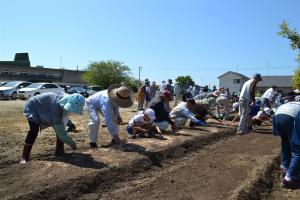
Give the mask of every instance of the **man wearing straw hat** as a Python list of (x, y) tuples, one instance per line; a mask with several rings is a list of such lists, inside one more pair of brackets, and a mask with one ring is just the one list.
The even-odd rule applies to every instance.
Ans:
[(100, 91), (89, 97), (86, 101), (86, 105), (89, 116), (88, 133), (89, 139), (89, 143), (91, 148), (95, 148), (99, 146), (97, 146), (99, 126), (100, 126), (100, 119), (99, 114), (105, 118), (106, 125), (108, 130), (112, 137), (112, 144), (121, 145), (121, 142), (119, 136), (119, 124), (123, 121), (119, 113), (119, 107), (124, 108), (129, 107), (133, 105), (133, 96), (131, 90), (127, 87), (123, 85), (117, 84), (113, 84), (106, 90)]

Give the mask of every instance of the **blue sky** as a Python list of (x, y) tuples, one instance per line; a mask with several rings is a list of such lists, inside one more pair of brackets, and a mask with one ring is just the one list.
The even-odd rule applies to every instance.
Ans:
[(170, 78), (174, 79), (178, 76), (190, 75), (197, 84), (204, 85), (218, 85), (218, 76), (229, 70), (235, 71), (250, 77), (253, 73), (259, 72), (263, 75), (292, 75), (295, 68), (298, 64), (295, 60), (297, 52), (293, 52), (290, 48), (288, 40), (284, 39), (277, 35), (280, 23), (284, 20), (299, 31), (300, 27), (300, 1), (296, 0), (177, 0), (45, 0), (0, 0), (0, 60), (13, 60), (15, 52), (28, 52), (32, 66), (41, 65), (45, 67), (60, 68), (60, 62), (65, 69), (76, 69), (78, 64), (79, 69), (85, 69), (90, 62), (111, 59), (121, 61), (131, 68), (134, 77), (138, 78), (138, 67), (142, 66), (141, 79), (148, 78), (159, 82)]

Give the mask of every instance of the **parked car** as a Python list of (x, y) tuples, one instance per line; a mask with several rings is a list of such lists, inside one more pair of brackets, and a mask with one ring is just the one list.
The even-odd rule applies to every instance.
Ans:
[(6, 84), (8, 82), (0, 82), (0, 87)]
[(26, 87), (32, 83), (30, 82), (19, 81), (15, 81), (13, 82), (9, 82), (4, 85), (0, 87), (0, 98), (3, 99), (16, 99), (17, 97), (17, 91), (22, 88)]
[(32, 83), (32, 84), (25, 88), (18, 90), (17, 97), (21, 99), (27, 99), (33, 96), (48, 92), (60, 93), (64, 93), (65, 92), (64, 88), (62, 88), (56, 84), (52, 83)]
[(97, 92), (101, 90), (101, 87), (97, 86), (90, 86), (87, 90), (87, 92), (89, 95), (90, 96)]
[(89, 98), (89, 93), (88, 95), (87, 90), (81, 87), (71, 87), (71, 88), (67, 90), (68, 95), (69, 94), (78, 93), (82, 95), (87, 98), (88, 96)]

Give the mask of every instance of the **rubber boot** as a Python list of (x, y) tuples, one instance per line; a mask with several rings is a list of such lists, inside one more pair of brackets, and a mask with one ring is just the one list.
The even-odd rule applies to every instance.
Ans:
[(20, 164), (24, 164), (28, 162), (29, 160), (30, 152), (31, 154), (32, 145), (28, 144), (25, 143), (24, 145), (22, 157), (20, 161)]
[(64, 155), (64, 143), (58, 138), (57, 137), (56, 143), (56, 147), (55, 154), (56, 156), (60, 156)]

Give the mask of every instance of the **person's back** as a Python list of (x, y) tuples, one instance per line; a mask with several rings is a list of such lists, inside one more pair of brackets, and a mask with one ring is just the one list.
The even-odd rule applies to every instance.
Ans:
[(139, 127), (141, 127), (146, 124), (151, 124), (154, 122), (151, 120), (147, 121), (146, 122), (144, 118), (144, 114), (143, 112), (139, 112), (129, 121), (128, 125), (129, 123), (129, 126), (134, 126), (132, 125)]
[(270, 89), (267, 89), (261, 97), (264, 98), (266, 98), (270, 100), (270, 101), (274, 100), (271, 98), (273, 98), (275, 91), (273, 88), (268, 88)]
[(183, 102), (179, 103), (175, 108), (174, 107), (170, 113), (170, 116), (171, 118), (185, 116), (183, 113), (184, 112), (182, 111), (187, 109), (187, 104), (186, 102)]
[(297, 102), (293, 101), (291, 102), (290, 102), (283, 104), (277, 108), (276, 113), (275, 111), (275, 115), (284, 114), (288, 115), (292, 117), (295, 117), (296, 115), (300, 110), (300, 102)]
[(64, 97), (64, 94), (57, 94), (52, 92), (48, 92), (33, 97), (28, 100), (25, 105), (24, 110), (24, 114), (29, 120), (41, 125), (41, 128), (45, 128), (53, 125), (60, 122), (61, 121), (62, 109), (59, 105), (59, 100)]
[(155, 122), (168, 121), (169, 115), (170, 114), (166, 111), (164, 102), (161, 96), (157, 95), (150, 101), (149, 106), (149, 108), (153, 109), (155, 111), (155, 115), (156, 117)]
[(253, 81), (253, 79), (249, 79), (251, 80), (246, 81), (243, 86), (240, 93), (239, 98), (240, 99), (251, 101), (251, 85)]

